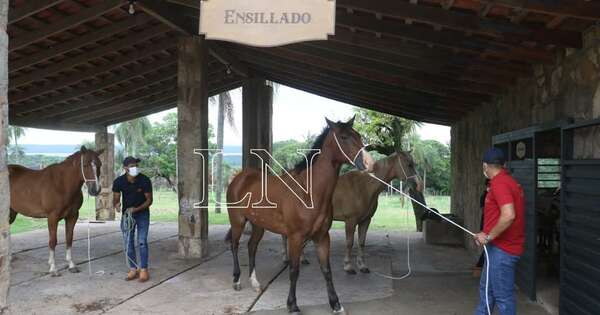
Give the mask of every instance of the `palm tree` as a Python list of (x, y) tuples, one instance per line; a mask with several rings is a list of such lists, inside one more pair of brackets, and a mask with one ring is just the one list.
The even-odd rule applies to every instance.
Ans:
[[(25, 154), (24, 150), (20, 147), (17, 140), (24, 136), (26, 132), (26, 128), (15, 126), (8, 126), (8, 134), (9, 156), (17, 163), (23, 158)], [(10, 143), (14, 143), (14, 145), (10, 146)]]
[(125, 154), (135, 156), (139, 150), (141, 146), (145, 145), (145, 137), (151, 128), (151, 124), (147, 117), (142, 117), (118, 124), (115, 130), (115, 135), (118, 141), (123, 145)]
[[(232, 103), (229, 91), (219, 94), (218, 101), (218, 113), (217, 136), (217, 149), (222, 150), (224, 145), (224, 122), (226, 116), (230, 126), (234, 127), (235, 126), (233, 114), (233, 103)], [(216, 182), (213, 188), (215, 194), (215, 198), (217, 202), (220, 202), (224, 184), (223, 181), (223, 155), (217, 155), (216, 160), (216, 170), (215, 168)], [(221, 208), (219, 203), (215, 204), (215, 213), (221, 213)], [(211, 100), (214, 104), (214, 99)]]

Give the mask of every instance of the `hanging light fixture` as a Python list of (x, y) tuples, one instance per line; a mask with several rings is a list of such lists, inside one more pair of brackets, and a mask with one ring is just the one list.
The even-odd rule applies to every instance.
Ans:
[(134, 5), (136, 1), (134, 0), (129, 0), (129, 5), (128, 12), (130, 15), (134, 15), (136, 11)]

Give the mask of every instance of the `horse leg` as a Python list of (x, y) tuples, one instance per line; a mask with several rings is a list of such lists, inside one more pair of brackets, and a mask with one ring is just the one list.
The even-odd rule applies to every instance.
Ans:
[(11, 208), (10, 211), (9, 224), (12, 224), (15, 220), (18, 213)]
[(282, 260), (284, 264), (288, 264), (289, 260), (288, 255), (288, 249), (287, 244), (288, 240), (287, 236), (283, 235), (282, 236), (281, 238), (282, 242)]
[(288, 312), (292, 314), (298, 315), (300, 314), (300, 310), (297, 305), (296, 292), (296, 288), (297, 282), (299, 275), (299, 262), (302, 249), (303, 241), (302, 237), (294, 235), (288, 238), (289, 258), (289, 269), (290, 287), (288, 296), (287, 303)]
[(252, 225), (252, 233), (250, 238), (248, 242), (249, 266), (250, 281), (253, 288), (259, 293), (261, 292), (261, 288), (260, 283), (257, 279), (255, 267), (255, 257), (258, 245), (264, 234), (264, 228), (260, 227), (256, 225)]
[(328, 231), (319, 240), (315, 240), (320, 267), (326, 282), (329, 302), (334, 314), (346, 314), (346, 313), (342, 305), (340, 304), (339, 299), (333, 284), (332, 275), (329, 258), (330, 250), (330, 239)]
[(244, 228), (245, 222), (245, 218), (243, 219), (239, 218), (242, 220), (238, 220), (238, 222), (231, 220), (231, 249), (233, 257), (234, 266), (233, 273), (233, 288), (237, 291), (241, 290), (241, 285), (240, 278), (241, 272), (239, 262), (238, 254), (239, 246), (239, 242)]
[(60, 276), (56, 268), (55, 259), (55, 249), (57, 242), (57, 233), (58, 219), (56, 218), (48, 217), (49, 240), (49, 258), (48, 262), (50, 266), (49, 273), (53, 276)]
[(364, 250), (366, 239), (366, 235), (370, 224), (371, 218), (369, 218), (360, 223), (358, 227), (358, 240), (359, 244), (358, 249), (357, 263), (360, 271), (363, 273), (369, 273), (370, 271), (366, 265), (364, 261)]
[(80, 272), (74, 263), (72, 259), (72, 254), (71, 250), (73, 241), (74, 228), (79, 215), (78, 211), (74, 211), (74, 213), (65, 218), (65, 223), (66, 245), (66, 259), (69, 265), (68, 270), (73, 273), (77, 273)]
[(352, 275), (356, 274), (352, 262), (352, 251), (354, 239), (354, 235), (356, 228), (356, 224), (352, 221), (345, 221), (346, 241), (346, 254), (344, 260), (344, 269), (347, 273)]
[(301, 250), (300, 261), (302, 265), (309, 265), (310, 263), (310, 261), (306, 257), (304, 249), (304, 245)]

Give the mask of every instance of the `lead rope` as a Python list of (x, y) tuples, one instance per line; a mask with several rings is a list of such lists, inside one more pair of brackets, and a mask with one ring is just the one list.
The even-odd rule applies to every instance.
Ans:
[[(371, 173), (368, 173), (369, 176), (389, 187), (393, 190), (405, 196), (414, 202), (428, 210), (429, 212), (433, 213), (439, 217), (457, 227), (466, 233), (472, 236), (476, 235), (464, 227), (440, 214), (414, 198), (405, 192), (399, 190), (383, 180)], [(492, 314), (490, 309), (489, 300), (489, 256), (486, 244), (483, 247), (485, 253), (486, 263), (486, 280), (485, 284), (486, 302), (487, 311), (488, 315)], [(376, 272), (378, 275), (395, 280), (401, 280), (407, 278), (411, 273), (409, 238), (407, 234), (407, 258), (408, 272), (401, 277), (397, 278), (380, 274)], [(354, 160), (351, 160), (342, 148), (334, 131), (333, 136), (340, 151), (352, 166), (356, 167)], [(361, 151), (365, 149), (366, 146), (359, 150), (355, 157), (356, 158)]]
[[(99, 182), (97, 174), (97, 168), (95, 162), (93, 161), (90, 162), (94, 175), (94, 179), (88, 179), (86, 178), (84, 170), (83, 155), (84, 154), (80, 153), (80, 165), (82, 176), (84, 183), (90, 182), (94, 182), (97, 189), (99, 186)], [(90, 215), (88, 212), (87, 225), (87, 244), (88, 266), (88, 273), (91, 278), (92, 273), (91, 244), (91, 236)], [(87, 201), (89, 201), (89, 191), (86, 197)]]
[[(126, 243), (123, 244), (123, 250), (125, 254), (125, 263), (128, 269), (130, 266), (130, 262), (137, 268), (135, 269), (140, 269), (136, 261), (131, 260), (129, 257), (129, 244), (131, 239), (131, 235), (134, 231), (135, 227), (135, 220), (131, 212), (127, 210), (125, 210), (122, 215), (123, 225), (123, 229), (126, 233)], [(135, 252), (135, 245), (134, 250)]]

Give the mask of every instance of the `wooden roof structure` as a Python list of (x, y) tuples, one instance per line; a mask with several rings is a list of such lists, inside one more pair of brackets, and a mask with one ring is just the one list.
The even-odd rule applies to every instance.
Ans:
[[(209, 41), (209, 90), (212, 95), (240, 86), (246, 77), (255, 74), (288, 86), (350, 104), (427, 122), (449, 125), (514, 85), (519, 77), (531, 75), (533, 64), (554, 62), (557, 49), (582, 48), (582, 32), (600, 20), (600, 3), (596, 1), (574, 0), (406, 0), (386, 1), (337, 0), (336, 34), (328, 40), (295, 44), (274, 48), (256, 48), (230, 43)], [(11, 124), (52, 129), (90, 130), (175, 107), (177, 100), (177, 37), (197, 34), (199, 0), (134, 0), (135, 14), (128, 14), (130, 0), (11, 0), (9, 14), (9, 108)]]

